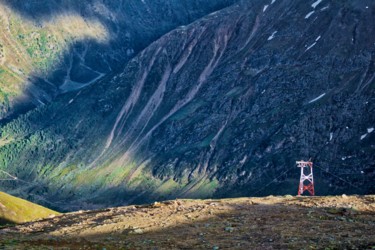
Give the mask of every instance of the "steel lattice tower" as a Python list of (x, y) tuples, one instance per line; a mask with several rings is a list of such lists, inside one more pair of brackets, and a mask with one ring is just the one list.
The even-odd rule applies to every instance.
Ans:
[(298, 161), (295, 163), (298, 165), (296, 166), (301, 168), (301, 173), (299, 186), (298, 191), (298, 195), (302, 195), (305, 191), (308, 191), (312, 197), (313, 196), (315, 195), (314, 189), (313, 172), (313, 163), (310, 161)]

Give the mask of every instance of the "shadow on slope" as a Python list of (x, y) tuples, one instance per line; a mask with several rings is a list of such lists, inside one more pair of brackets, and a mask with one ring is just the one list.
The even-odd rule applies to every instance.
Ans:
[[(81, 94), (80, 90), (97, 82), (99, 77), (122, 70), (127, 61), (159, 37), (178, 26), (187, 24), (209, 13), (230, 5), (236, 1), (232, 0), (212, 1), (203, 0), (179, 2), (173, 1), (158, 2), (154, 1), (117, 1), (117, 3), (93, 1), (84, 2), (70, 1), (2, 1), (6, 6), (26, 20), (32, 22), (37, 29), (44, 29), (47, 23), (58, 24), (59, 18), (77, 16), (87, 23), (98, 22), (102, 25), (108, 34), (107, 41), (103, 43), (87, 38), (69, 44), (62, 55), (44, 75), (32, 71), (27, 77), (27, 83), (23, 95), (16, 99), (14, 106), (6, 118), (1, 120), (1, 124), (5, 125), (13, 121), (9, 126), (3, 126), (2, 133), (2, 147), (3, 159), (16, 159), (23, 167), (19, 169), (10, 169), (22, 179), (33, 180), (36, 174), (48, 172), (51, 164), (59, 165), (63, 160), (65, 151), (59, 151), (62, 144), (70, 149), (76, 147), (76, 142), (81, 140), (83, 135), (82, 131), (88, 127), (74, 130), (76, 138), (62, 138), (63, 125), (52, 128), (62, 116), (67, 115), (77, 116), (81, 115), (77, 109), (72, 112), (63, 106), (74, 101)], [(82, 111), (99, 112), (97, 120), (102, 119), (108, 108), (98, 100), (104, 91), (101, 91), (81, 100)], [(37, 116), (26, 122), (29, 117), (26, 113), (33, 109), (37, 113), (49, 112), (47, 117)], [(69, 98), (66, 104), (49, 104), (63, 93), (65, 98)], [(53, 163), (45, 160), (45, 156), (57, 151), (61, 154)], [(41, 155), (38, 164), (32, 164), (32, 172), (28, 164), (42, 151), (47, 155)], [(24, 155), (19, 155), (21, 146), (27, 145), (34, 140), (34, 146), (29, 147)], [(68, 126), (79, 126), (80, 119), (73, 117)], [(44, 187), (31, 185), (32, 190), (38, 190), (36, 194), (43, 193)], [(41, 138), (50, 138), (54, 142), (40, 143)], [(56, 106), (62, 107), (57, 115)], [(66, 21), (63, 25), (69, 25), (70, 21)], [(12, 183), (8, 188), (15, 188)], [(9, 161), (4, 160), (5, 167)], [(65, 115), (64, 111), (71, 113)], [(92, 91), (88, 90), (83, 95)], [(108, 77), (106, 81), (112, 79)]]
[[(33, 72), (25, 81), (29, 82), (25, 93), (25, 97), (20, 99), (14, 104), (13, 113), (7, 120), (13, 119), (17, 114), (26, 112), (34, 107), (50, 102), (59, 94), (68, 91), (73, 91), (94, 82), (103, 74), (121, 71), (125, 64), (139, 52), (161, 36), (178, 26), (188, 24), (209, 13), (231, 5), (238, 0), (223, 0), (219, 1), (197, 0), (193, 2), (185, 2), (167, 1), (163, 2), (151, 1), (144, 2), (136, 0), (128, 1), (104, 2), (89, 0), (79, 2), (75, 1), (15, 1), (3, 1), (2, 3), (27, 21), (34, 23), (36, 27), (43, 30), (49, 22), (61, 26), (55, 29), (59, 29), (77, 23), (74, 17), (79, 17), (85, 22), (91, 24), (98, 22), (104, 27), (109, 37), (105, 44), (85, 39), (74, 43), (49, 71), (41, 75)], [(16, 38), (23, 38), (25, 34), (16, 34)], [(75, 33), (85, 32), (85, 26)], [(68, 19), (59, 24), (58, 19)], [(50, 53), (47, 48), (42, 54)], [(31, 52), (32, 56), (39, 52)], [(23, 57), (17, 61), (22, 61)]]
[(12, 221), (2, 218), (0, 218), (0, 230), (2, 226), (3, 227), (8, 227), (6, 226), (17, 224), (13, 221)]

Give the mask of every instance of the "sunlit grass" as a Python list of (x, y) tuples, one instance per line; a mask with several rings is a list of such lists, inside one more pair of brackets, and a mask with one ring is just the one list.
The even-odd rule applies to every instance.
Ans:
[(59, 213), (19, 198), (0, 192), (0, 219), (10, 221), (16, 223), (22, 223), (30, 221), (38, 220), (39, 219), (46, 218), (52, 215), (58, 215)]

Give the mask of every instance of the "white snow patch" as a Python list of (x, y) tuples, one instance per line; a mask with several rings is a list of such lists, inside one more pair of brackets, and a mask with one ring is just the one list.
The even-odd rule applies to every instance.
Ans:
[(269, 5), (265, 5), (263, 9), (263, 11), (264, 13), (267, 9)]
[(70, 105), (74, 100), (75, 99), (71, 99), (69, 102)]
[(323, 11), (329, 8), (329, 6), (326, 6), (322, 8), (321, 11)]
[(269, 36), (267, 40), (269, 41), (273, 39), (277, 32), (278, 31), (274, 31), (271, 36)]
[(264, 90), (260, 93), (263, 94), (267, 91), (265, 90)]
[(324, 93), (322, 94), (316, 98), (311, 100), (311, 101), (308, 102), (311, 103), (312, 103), (320, 99), (326, 95), (326, 93)]
[(211, 13), (207, 16), (212, 16), (216, 15), (219, 11), (216, 11)]
[(45, 103), (44, 103), (39, 99), (36, 100), (42, 105), (45, 105)]
[(362, 175), (363, 173), (364, 175), (364, 171), (360, 171)]
[(367, 128), (367, 132), (370, 133), (371, 133), (375, 130), (374, 129), (372, 126), (371, 128)]
[(276, 1), (277, 0), (272, 0), (271, 5), (275, 3)]
[(367, 9), (370, 7), (366, 6), (366, 10)]
[(305, 51), (305, 52), (309, 50), (316, 45), (316, 42), (313, 43), (313, 44), (308, 47), (307, 48)]
[(318, 0), (311, 5), (311, 6), (315, 9), (322, 1), (323, 0)]
[(244, 157), (240, 162), (240, 164), (244, 164), (246, 162), (247, 158), (246, 154)]
[(322, 37), (320, 35), (314, 40), (317, 41)]
[(308, 13), (305, 17), (305, 19), (307, 19), (316, 11), (312, 11)]
[(365, 134), (363, 134), (360, 139), (361, 140), (365, 139), (367, 135), (367, 133)]
[(343, 160), (350, 159), (356, 156), (354, 155), (348, 155), (350, 156), (345, 156), (341, 158)]
[(330, 142), (333, 138), (333, 133), (331, 131), (330, 136), (330, 140), (329, 138)]

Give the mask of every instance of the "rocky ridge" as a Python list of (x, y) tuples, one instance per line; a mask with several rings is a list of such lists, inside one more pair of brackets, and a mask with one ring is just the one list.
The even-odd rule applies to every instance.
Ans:
[(272, 196), (261, 198), (244, 198), (217, 200), (174, 200), (146, 205), (122, 207), (93, 211), (81, 211), (21, 225), (0, 229), (0, 248), (5, 249), (142, 249), (328, 249), (372, 249), (375, 244), (375, 223), (374, 219), (375, 207), (375, 196), (348, 196), (344, 195), (329, 197), (296, 197), (290, 196), (278, 197)]

